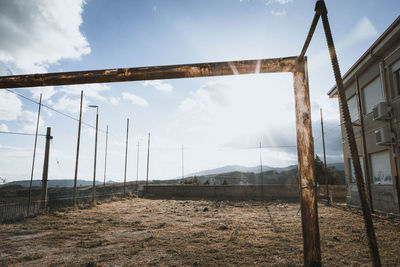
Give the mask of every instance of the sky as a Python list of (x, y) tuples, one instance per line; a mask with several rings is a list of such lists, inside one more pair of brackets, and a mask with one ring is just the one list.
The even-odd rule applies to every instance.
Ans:
[[(99, 105), (99, 135), (96, 179), (102, 181), (104, 176), (105, 130), (109, 125), (107, 180), (123, 181), (126, 121), (130, 118), (127, 181), (135, 180), (137, 169), (137, 149), (139, 143), (139, 180), (146, 179), (147, 135), (151, 132), (149, 179), (168, 179), (182, 176), (182, 144), (184, 148), (184, 174), (229, 165), (257, 166), (260, 162), (258, 146), (262, 143), (262, 160), (264, 165), (279, 167), (297, 164), (293, 79), (290, 73), (277, 73), (200, 78), (12, 89), (36, 102), (42, 92), (44, 104), (75, 118), (79, 117), (80, 90), (84, 91), (83, 121), (78, 178), (89, 180), (93, 177), (94, 144), (95, 130), (87, 125), (95, 126), (96, 112), (87, 105)], [(0, 6), (0, 75), (5, 75), (165, 65), (296, 56), (300, 53), (313, 17), (315, 1), (305, 0), (194, 0), (189, 1), (155, 0), (128, 1), (84, 0), (57, 1), (45, 0), (1, 0)], [(326, 5), (342, 73), (346, 72), (352, 65), (399, 15), (400, 7), (397, 0), (327, 0)], [(322, 26), (320, 21), (307, 53), (309, 75), (315, 154), (322, 155), (321, 131), (319, 109), (323, 109), (328, 163), (343, 162), (338, 103), (336, 99), (329, 99), (326, 93), (334, 86), (334, 79)], [(47, 127), (51, 127), (53, 139), (51, 143), (49, 175), (50, 179), (73, 178), (78, 128), (76, 121), (42, 107), (39, 133), (45, 133)], [(34, 136), (23, 136), (0, 133), (0, 176), (10, 181), (30, 178), (34, 141)], [(35, 133), (38, 105), (5, 90), (0, 90), (0, 132)], [(45, 144), (45, 138), (39, 135), (34, 179), (41, 179)]]

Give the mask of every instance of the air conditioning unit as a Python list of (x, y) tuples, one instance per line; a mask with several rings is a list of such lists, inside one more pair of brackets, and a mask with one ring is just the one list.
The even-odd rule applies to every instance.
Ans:
[(389, 117), (390, 108), (387, 104), (386, 102), (380, 102), (372, 108), (373, 114), (373, 120), (381, 120), (388, 119)]
[(379, 145), (387, 145), (392, 143), (391, 132), (386, 128), (381, 128), (375, 131), (376, 144)]

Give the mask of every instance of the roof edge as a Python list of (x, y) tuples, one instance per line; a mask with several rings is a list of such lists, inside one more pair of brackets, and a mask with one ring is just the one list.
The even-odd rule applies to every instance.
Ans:
[[(400, 25), (400, 16), (398, 16), (392, 23), (380, 36), (364, 53), (341, 78), (344, 80), (353, 73), (356, 68), (368, 57), (368, 55), (372, 54), (372, 50), (374, 50), (379, 44), (383, 42), (386, 37), (398, 26)], [(331, 98), (337, 97), (337, 86), (336, 84), (328, 91), (327, 95)]]

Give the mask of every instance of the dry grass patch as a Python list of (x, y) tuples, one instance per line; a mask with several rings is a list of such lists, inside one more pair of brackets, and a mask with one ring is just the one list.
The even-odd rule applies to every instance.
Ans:
[[(105, 203), (90, 209), (67, 210), (37, 217), (13, 224), (0, 225), (0, 265), (25, 266), (127, 266), (166, 265), (179, 266), (183, 265), (230, 266), (237, 265), (244, 266), (302, 266), (302, 249), (301, 216), (295, 216), (300, 205), (294, 203), (272, 202), (187, 201), (131, 199), (121, 201)], [(324, 206), (320, 204), (319, 209), (323, 262), (331, 266), (369, 266), (368, 250), (363, 228), (363, 221), (358, 211)], [(387, 266), (400, 266), (400, 220), (393, 218), (387, 218), (376, 216), (374, 220), (383, 264)]]

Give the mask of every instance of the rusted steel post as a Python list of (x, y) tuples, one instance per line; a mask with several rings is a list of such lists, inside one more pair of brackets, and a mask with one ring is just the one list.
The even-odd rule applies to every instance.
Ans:
[(302, 50), (299, 56), (299, 59), (300, 61), (303, 60), (304, 57), (310, 43), (314, 33), (320, 17), (320, 14), (316, 12), (313, 19), (310, 29), (305, 42), (303, 46)]
[(31, 199), (32, 187), (34, 170), (35, 162), (36, 151), (37, 143), (37, 139), (39, 127), (40, 116), (42, 99), (42, 94), (41, 92), (40, 97), (38, 111), (37, 119), (35, 136), (34, 147), (33, 156), (31, 173), (30, 182), (29, 192), (28, 205), (28, 217), (30, 214), (30, 209)]
[(356, 92), (356, 97), (358, 109), (360, 124), (362, 147), (363, 156), (364, 172), (365, 181), (366, 189), (368, 195), (367, 199), (372, 213), (373, 211), (373, 202), (372, 198), (371, 179), (369, 171), (370, 170), (369, 166), (369, 162), (367, 149), (366, 142), (365, 132), (363, 116), (363, 106), (362, 106), (360, 90), (359, 85), (358, 77), (356, 74), (355, 78)]
[(83, 95), (83, 91), (81, 91), (80, 106), (80, 111), (78, 128), (77, 147), (75, 165), (74, 179), (73, 198), (73, 207), (76, 208), (77, 204), (76, 198), (77, 184), (78, 168), (79, 158), (80, 140), (81, 131), (82, 113)]
[(41, 198), (41, 205), (42, 209), (46, 209), (47, 203), (47, 198), (48, 178), (49, 159), (50, 147), (50, 142), (53, 137), (51, 135), (51, 129), (49, 126), (47, 129), (46, 138), (45, 151), (43, 167), (42, 181)]
[(322, 141), (323, 146), (324, 164), (324, 170), (325, 176), (326, 190), (327, 204), (330, 205), (329, 188), (329, 181), (327, 173), (326, 155), (325, 146), (324, 128), (323, 122), (322, 107), (320, 110), (321, 123)]
[(321, 266), (321, 261), (320, 238), (319, 232), (315, 176), (314, 173), (314, 147), (312, 133), (312, 127), (309, 88), (306, 57), (303, 61), (299, 61), (293, 74), (294, 80), (294, 91), (295, 99), (296, 121), (297, 144), (298, 152), (298, 164), (301, 194), (301, 212), (303, 237), (304, 259), (304, 266)]
[(127, 120), (126, 141), (126, 145), (125, 156), (124, 175), (124, 180), (123, 195), (125, 198), (126, 194), (126, 183), (127, 167), (128, 151), (128, 144), (129, 128), (129, 117)]
[(297, 57), (289, 57), (285, 58), (277, 58), (219, 62), (187, 64), (175, 65), (111, 69), (83, 71), (20, 75), (8, 76), (0, 76), (0, 88), (14, 88), (44, 86), (80, 84), (113, 82), (136, 81), (162, 79), (190, 78), (197, 77), (218, 76), (244, 74), (282, 72), (292, 72)]
[(338, 94), (340, 101), (340, 108), (344, 123), (346, 135), (349, 146), (355, 173), (361, 206), (363, 214), (366, 232), (367, 235), (372, 264), (376, 267), (381, 265), (381, 263), (373, 224), (371, 212), (366, 195), (365, 184), (363, 179), (360, 161), (354, 133), (352, 126), (349, 110), (345, 93), (345, 90), (341, 74), (330, 27), (327, 15), (327, 10), (323, 0), (318, 0), (316, 6), (316, 10), (320, 13), (322, 20), (327, 43), (336, 82)]

